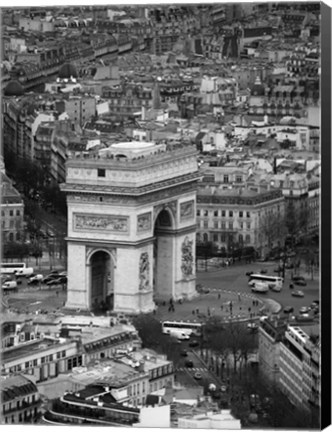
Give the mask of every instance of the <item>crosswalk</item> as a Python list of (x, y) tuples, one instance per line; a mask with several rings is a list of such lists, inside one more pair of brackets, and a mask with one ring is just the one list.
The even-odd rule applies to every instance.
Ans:
[(194, 367), (190, 368), (180, 367), (181, 368), (177, 368), (176, 371), (188, 371), (188, 370), (196, 372), (206, 372), (207, 370), (207, 368), (200, 367), (196, 368)]

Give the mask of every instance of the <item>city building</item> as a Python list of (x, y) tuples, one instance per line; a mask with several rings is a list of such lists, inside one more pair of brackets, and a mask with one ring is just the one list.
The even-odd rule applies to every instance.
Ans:
[(319, 337), (316, 330), (310, 337), (304, 328), (289, 326), (280, 345), (280, 358), (279, 362), (280, 368), (279, 384), (280, 388), (294, 405), (308, 410), (313, 406), (320, 407), (320, 372)]
[(40, 408), (41, 402), (37, 387), (31, 380), (21, 374), (15, 375), (1, 375), (0, 379), (1, 393), (1, 424), (11, 424), (34, 423), (36, 422), (40, 413)]
[(12, 181), (1, 171), (1, 218), (2, 244), (9, 242), (21, 242), (24, 238), (24, 203), (20, 194), (14, 186)]
[[(262, 257), (272, 248), (282, 242), (281, 227), (274, 223), (275, 218), (282, 219), (285, 213), (285, 201), (281, 190), (271, 187), (267, 184), (250, 184), (245, 178), (243, 170), (236, 170), (233, 167), (231, 175), (227, 172), (223, 174), (223, 185), (207, 173), (199, 185), (197, 196), (197, 242), (213, 242), (217, 247), (222, 248), (229, 252), (245, 246), (253, 246)], [(235, 177), (235, 184), (231, 182), (231, 176)], [(206, 187), (203, 182), (207, 182)]]
[(266, 319), (262, 321), (259, 327), (258, 342), (259, 349), (258, 353), (259, 363), (259, 371), (263, 374), (265, 379), (269, 380), (273, 384), (278, 383), (280, 375), (280, 343), (284, 336), (287, 329), (287, 321), (277, 319)]
[(222, 429), (233, 430), (241, 429), (241, 420), (235, 419), (229, 410), (222, 410), (218, 413), (212, 412), (208, 412), (205, 414), (198, 414), (193, 416), (187, 417), (178, 417), (178, 427), (182, 429)]

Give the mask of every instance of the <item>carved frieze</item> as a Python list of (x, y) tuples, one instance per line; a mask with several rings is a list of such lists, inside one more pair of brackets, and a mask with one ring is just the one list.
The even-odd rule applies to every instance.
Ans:
[(189, 276), (193, 274), (193, 240), (189, 240), (189, 236), (186, 236), (182, 244), (181, 251), (182, 249), (182, 261), (181, 268), (182, 272), (185, 277)]
[(73, 231), (98, 231), (122, 233), (129, 233), (129, 217), (127, 216), (110, 215), (88, 214), (83, 214), (73, 213)]
[(142, 232), (151, 231), (152, 225), (152, 214), (153, 213), (149, 212), (137, 216), (137, 232)]
[(194, 200), (189, 200), (191, 201), (187, 201), (180, 204), (180, 218), (181, 222), (183, 220), (192, 219), (194, 216)]
[(143, 252), (140, 256), (139, 267), (139, 290), (141, 291), (145, 291), (150, 289), (150, 267), (149, 256), (147, 252)]

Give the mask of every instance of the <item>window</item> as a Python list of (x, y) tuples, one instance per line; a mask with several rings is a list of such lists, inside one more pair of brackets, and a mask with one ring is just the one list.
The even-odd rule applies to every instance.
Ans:
[(246, 214), (247, 218), (250, 218), (250, 212), (248, 210)]
[(229, 211), (229, 217), (233, 217), (233, 211)]
[(224, 183), (228, 183), (229, 181), (229, 176), (228, 175), (224, 175)]
[(226, 211), (224, 210), (223, 209), (221, 213), (223, 218), (224, 217), (226, 216)]
[(33, 366), (37, 366), (37, 359), (34, 359), (33, 362)]
[(13, 210), (10, 210), (9, 214), (11, 215), (9, 216), (13, 216)]
[(247, 236), (246, 234), (245, 240), (246, 238), (246, 243), (250, 243), (251, 242), (251, 238), (249, 234)]
[(208, 235), (209, 234), (205, 233), (203, 235), (203, 240), (204, 242), (208, 242)]
[(241, 183), (242, 181), (242, 176), (236, 176), (236, 181), (237, 183)]
[(226, 239), (226, 238), (225, 234), (221, 234), (220, 239), (222, 243), (225, 243)]
[(1, 211), (1, 216), (4, 217), (5, 216), (5, 212), (3, 211)]
[(203, 226), (204, 228), (208, 228), (208, 221), (204, 221)]
[(218, 235), (216, 234), (213, 235), (213, 240), (214, 242), (218, 242)]
[(218, 217), (218, 210), (214, 210), (214, 216), (217, 217)]
[(247, 223), (247, 229), (250, 230), (251, 228), (251, 224), (249, 223)]
[(196, 214), (198, 216), (200, 216), (200, 210), (198, 208)]
[(239, 211), (239, 217), (242, 218), (243, 216), (243, 211)]
[(105, 169), (102, 169), (98, 168), (98, 177), (105, 177)]
[(204, 216), (208, 216), (208, 210), (204, 210)]
[(231, 222), (229, 222), (229, 229), (232, 230), (233, 228), (233, 223)]
[(221, 222), (221, 229), (226, 229), (226, 223), (225, 222)]
[(239, 224), (241, 231), (243, 228), (243, 224), (241, 221)]
[(16, 216), (20, 216), (20, 210), (16, 210)]
[(218, 229), (219, 226), (217, 221), (215, 222), (214, 223), (214, 228)]

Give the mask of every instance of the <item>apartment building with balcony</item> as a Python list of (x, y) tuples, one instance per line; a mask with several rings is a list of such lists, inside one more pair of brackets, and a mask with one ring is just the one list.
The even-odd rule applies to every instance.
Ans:
[(11, 424), (34, 423), (37, 419), (40, 409), (41, 402), (39, 392), (34, 382), (21, 374), (10, 376), (0, 376), (1, 396), (1, 424)]
[(24, 205), (23, 200), (11, 181), (4, 173), (1, 173), (1, 213), (1, 230), (3, 244), (7, 242), (20, 241), (24, 238)]
[(280, 373), (279, 384), (280, 388), (286, 395), (294, 405), (309, 410), (313, 407), (320, 407), (320, 367), (319, 336), (309, 336), (305, 329), (298, 327), (289, 326), (280, 345), (280, 358), (279, 362), (280, 368)]
[(285, 211), (285, 201), (281, 189), (274, 188), (263, 181), (259, 184), (248, 181), (246, 171), (232, 167), (210, 168), (204, 174), (203, 180), (199, 185), (197, 195), (197, 242), (206, 242), (210, 241), (216, 244), (219, 248), (223, 248), (230, 252), (235, 249), (250, 246), (254, 247), (263, 256), (268, 252), (269, 248), (276, 246), (282, 241), (282, 237), (275, 226), (275, 232), (268, 232), (267, 227), (269, 220), (282, 219)]

